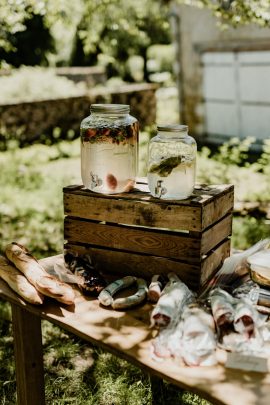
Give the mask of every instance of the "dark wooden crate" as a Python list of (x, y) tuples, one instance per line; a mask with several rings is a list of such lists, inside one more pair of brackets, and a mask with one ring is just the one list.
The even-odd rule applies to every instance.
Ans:
[(79, 253), (89, 253), (100, 270), (123, 275), (131, 274), (144, 277), (148, 279), (154, 274), (161, 273), (165, 274), (171, 271), (177, 273), (180, 277), (190, 288), (197, 289), (219, 268), (230, 252), (230, 237), (232, 229), (232, 217), (234, 190), (232, 185), (197, 185), (193, 195), (188, 199), (180, 201), (161, 200), (154, 198), (149, 194), (147, 184), (141, 181), (133, 192), (114, 195), (106, 195), (94, 193), (79, 186), (64, 187), (64, 210), (65, 216), (64, 227), (65, 249)]

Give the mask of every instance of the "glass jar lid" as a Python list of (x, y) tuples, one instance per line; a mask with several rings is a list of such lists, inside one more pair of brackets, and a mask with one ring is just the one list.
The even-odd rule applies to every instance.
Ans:
[(129, 105), (121, 104), (92, 104), (90, 107), (90, 112), (92, 113), (111, 114), (128, 114), (130, 111), (130, 107)]
[(187, 125), (173, 124), (168, 124), (166, 125), (157, 125), (157, 130), (161, 132), (169, 132), (173, 133), (186, 132), (188, 130), (188, 126)]

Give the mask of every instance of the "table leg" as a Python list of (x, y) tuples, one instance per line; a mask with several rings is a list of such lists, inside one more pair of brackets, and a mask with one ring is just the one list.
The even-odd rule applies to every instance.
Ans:
[(12, 318), (14, 341), (15, 360), (16, 370), (17, 394), (17, 401), (18, 405), (45, 405), (44, 373), (43, 366), (42, 340), (41, 329), (41, 319), (16, 305), (12, 304)]
[(164, 384), (162, 379), (158, 377), (150, 375), (150, 380), (152, 395), (152, 405), (165, 405), (163, 387), (164, 389)]

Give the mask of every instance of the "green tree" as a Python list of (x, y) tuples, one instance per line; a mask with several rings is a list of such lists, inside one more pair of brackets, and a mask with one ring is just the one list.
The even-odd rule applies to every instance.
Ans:
[(254, 23), (265, 27), (269, 26), (270, 22), (270, 0), (175, 0), (179, 4), (183, 4), (200, 7), (206, 7), (212, 10), (214, 14), (219, 20), (223, 25), (231, 25), (236, 26), (244, 24)]
[(14, 34), (17, 32), (22, 31), (25, 29), (23, 22), (26, 17), (27, 19), (28, 13), (27, 8), (28, 4), (24, 4), (21, 2), (11, 1), (7, 2), (6, 0), (0, 0), (0, 47), (7, 51), (13, 48), (9, 41), (7, 37), (7, 33)]
[(46, 53), (53, 50), (53, 45), (54, 39), (51, 31), (52, 27), (60, 21), (68, 27), (73, 19), (82, 0), (77, 0), (77, 2), (70, 2), (67, 0), (0, 0), (0, 67), (2, 62), (5, 61), (15, 66), (22, 64), (47, 64)]
[(40, 14), (31, 13), (23, 20), (24, 30), (20, 30), (14, 33), (6, 32), (6, 40), (8, 41), (9, 47), (0, 47), (0, 59), (15, 67), (18, 67), (22, 65), (41, 65), (45, 66), (48, 65), (47, 52), (55, 52), (54, 40), (47, 25), (46, 27), (44, 16)]
[(111, 56), (115, 59), (115, 66), (122, 77), (127, 78), (128, 74), (126, 62), (130, 56), (138, 54), (142, 56), (144, 61), (144, 80), (148, 81), (149, 77), (147, 69), (147, 51), (150, 45), (155, 44), (167, 44), (171, 42), (170, 31), (170, 27), (168, 17), (168, 6), (159, 1), (155, 0), (92, 0), (90, 1), (85, 1), (82, 19), (78, 27), (78, 35), (82, 42), (85, 53), (91, 55), (101, 53)]
[[(83, 64), (95, 63), (99, 52), (114, 58), (113, 66), (123, 77), (128, 74), (126, 61), (132, 54), (140, 54), (144, 60), (144, 79), (148, 81), (147, 62), (147, 50), (150, 45), (159, 43), (164, 44), (170, 43), (170, 29), (168, 19), (168, 12), (170, 5), (174, 1), (166, 0), (79, 0), (73, 2), (66, 0), (0, 0), (0, 47), (2, 54), (2, 60), (7, 59), (6, 55), (11, 52), (15, 52), (18, 47), (18, 38), (26, 38), (33, 27), (29, 27), (31, 19), (39, 20), (43, 32), (54, 35), (54, 26), (62, 24), (67, 28), (73, 27), (79, 23), (76, 34), (73, 58), (74, 62), (81, 59)], [(174, 0), (175, 3), (208, 8), (218, 17), (221, 24), (237, 26), (241, 24), (254, 23), (264, 26), (269, 26), (270, 20), (270, 0)], [(51, 48), (52, 40), (44, 41), (40, 34), (34, 34), (36, 45), (25, 47), (22, 53), (30, 52), (32, 48), (37, 48), (38, 53), (42, 52), (46, 56), (46, 49), (42, 50), (42, 41), (47, 46), (47, 50)], [(44, 63), (44, 57), (34, 63)], [(61, 46), (64, 46), (64, 35), (61, 39)]]

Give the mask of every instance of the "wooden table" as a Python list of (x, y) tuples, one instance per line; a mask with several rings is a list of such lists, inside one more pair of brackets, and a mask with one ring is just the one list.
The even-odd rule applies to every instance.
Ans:
[[(45, 319), (82, 338), (134, 364), (150, 374), (164, 379), (183, 389), (189, 390), (202, 396), (215, 404), (244, 405), (269, 405), (270, 397), (270, 373), (266, 374), (227, 369), (221, 365), (210, 367), (188, 367), (180, 365), (175, 361), (167, 360), (163, 362), (157, 362), (151, 359), (150, 352), (151, 340), (155, 331), (149, 329), (149, 318), (150, 304), (146, 304), (138, 309), (125, 312), (102, 308), (96, 299), (83, 296), (80, 292), (76, 291), (75, 305), (68, 307), (49, 299), (41, 306), (35, 306), (26, 303), (11, 290), (4, 281), (0, 280), (0, 297), (11, 303), (13, 324), (18, 400), (19, 405), (45, 405), (41, 326), (41, 319)], [(51, 266), (55, 258), (49, 258), (41, 260), (45, 266)]]

